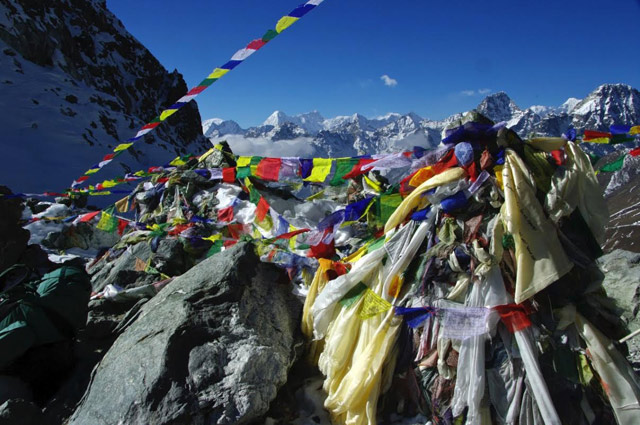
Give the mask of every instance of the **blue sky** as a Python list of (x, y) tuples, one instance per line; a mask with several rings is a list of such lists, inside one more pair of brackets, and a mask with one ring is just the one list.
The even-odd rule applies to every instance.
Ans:
[[(372, 1), (350, 0), (325, 0), (322, 4), (201, 94), (197, 100), (203, 119), (214, 117), (236, 120), (243, 127), (258, 125), (276, 109), (291, 115), (317, 110), (325, 117), (358, 113), (371, 117), (393, 112), (414, 112), (426, 118), (438, 119), (475, 107), (488, 92), (505, 91), (521, 108), (536, 104), (559, 105), (569, 97), (582, 98), (602, 83), (625, 83), (640, 89), (640, 0), (618, 0), (610, 2), (590, 0), (533, 1), (503, 0), (484, 2), (461, 0), (438, 1), (416, 0)], [(233, 53), (274, 26), (278, 19), (300, 4), (301, 0), (187, 0), (179, 2), (166, 0), (107, 0), (107, 7), (121, 19), (126, 28), (152, 52), (168, 70), (178, 69), (184, 76), (188, 86), (193, 87), (216, 67), (225, 63)]]

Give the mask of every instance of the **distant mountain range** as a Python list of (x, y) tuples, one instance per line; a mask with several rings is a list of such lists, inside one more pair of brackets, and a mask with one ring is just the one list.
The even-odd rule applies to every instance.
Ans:
[[(428, 147), (440, 144), (442, 130), (463, 115), (457, 114), (442, 120), (436, 121), (423, 118), (414, 113), (403, 114), (393, 113), (370, 119), (358, 114), (325, 119), (318, 111), (292, 116), (280, 111), (276, 111), (259, 126), (243, 129), (233, 120), (209, 119), (202, 123), (204, 135), (213, 140), (229, 139), (233, 149), (234, 143), (244, 150), (251, 149), (252, 141), (261, 142), (256, 151), (265, 146), (264, 140), (275, 142), (300, 139), (311, 146), (315, 154), (335, 157), (396, 151), (418, 145)], [(507, 125), (524, 137), (533, 134), (559, 136), (571, 126), (580, 131), (585, 129), (606, 130), (612, 124), (640, 124), (640, 91), (625, 84), (606, 84), (599, 87), (583, 99), (570, 98), (560, 106), (555, 107), (535, 105), (522, 110), (504, 91), (489, 95), (475, 109), (496, 122), (506, 121)]]

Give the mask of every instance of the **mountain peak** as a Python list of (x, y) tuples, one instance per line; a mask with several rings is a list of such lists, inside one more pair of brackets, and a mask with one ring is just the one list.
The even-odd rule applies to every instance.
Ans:
[(501, 91), (487, 96), (478, 106), (476, 110), (495, 122), (508, 121), (517, 113), (522, 111), (505, 92)]

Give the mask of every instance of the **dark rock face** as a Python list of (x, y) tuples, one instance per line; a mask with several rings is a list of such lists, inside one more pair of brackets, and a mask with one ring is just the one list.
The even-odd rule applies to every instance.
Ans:
[(279, 388), (286, 381), (289, 368), (293, 362), (301, 304), (294, 297), (283, 273), (273, 266), (261, 263), (249, 244), (241, 244), (204, 261), (173, 281), (141, 308), (138, 319), (120, 335), (97, 368), (89, 388), (69, 424), (244, 424), (256, 419), (266, 413)]
[[(153, 119), (159, 111), (169, 106), (188, 91), (181, 74), (176, 71), (168, 72), (148, 50), (126, 31), (123, 25), (106, 7), (106, 2), (99, 0), (9, 0), (2, 3), (10, 21), (0, 26), (0, 38), (23, 58), (42, 67), (61, 69), (75, 86), (83, 83), (106, 95), (93, 95), (90, 101), (103, 107), (99, 123), (91, 122), (93, 129), (100, 124), (116, 141), (125, 140), (135, 134), (129, 134), (119, 134), (117, 120), (125, 116), (132, 133), (137, 129), (136, 118), (147, 122)], [(152, 143), (157, 137), (172, 144), (172, 151), (179, 155), (203, 149), (209, 144), (202, 135), (200, 114), (195, 103), (190, 103), (174, 116), (167, 119), (168, 123), (145, 137), (145, 143)], [(75, 106), (79, 99), (72, 94), (63, 97), (70, 106)], [(95, 142), (87, 122), (84, 137), (91, 144)]]

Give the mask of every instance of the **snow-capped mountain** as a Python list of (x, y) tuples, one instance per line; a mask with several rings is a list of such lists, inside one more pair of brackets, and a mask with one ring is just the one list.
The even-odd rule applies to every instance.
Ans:
[(205, 137), (220, 137), (229, 134), (244, 134), (245, 131), (234, 121), (230, 120), (224, 120), (217, 118), (212, 118), (202, 122), (202, 131)]
[[(8, 185), (12, 190), (26, 192), (59, 191), (69, 187), (70, 183), (112, 151), (115, 146), (134, 135), (138, 129), (186, 92), (187, 86), (178, 71), (169, 72), (124, 28), (122, 24), (107, 8), (104, 0), (60, 0), (36, 3), (25, 0), (7, 0), (0, 3), (0, 98), (2, 137), (0, 141), (4, 163), (0, 173), (0, 184)], [(130, 150), (124, 153), (87, 183), (95, 183), (128, 171), (166, 163), (177, 155), (200, 152), (211, 144), (203, 137), (197, 105), (191, 103), (183, 108)]]
[[(238, 135), (230, 141), (242, 139), (244, 148), (254, 140), (282, 141), (303, 138), (312, 145), (316, 155), (345, 156), (396, 151), (417, 145), (426, 147), (435, 146), (440, 143), (442, 130), (463, 115), (457, 114), (440, 121), (425, 119), (414, 113), (403, 114), (393, 113), (370, 119), (360, 114), (325, 119), (316, 111), (307, 114), (291, 116), (277, 110), (260, 126), (244, 130), (232, 121), (225, 121), (226, 127), (234, 131), (221, 132), (211, 140), (216, 140), (231, 135)], [(592, 129), (606, 131), (610, 124), (640, 124), (640, 92), (629, 86), (621, 84), (607, 84), (599, 87), (584, 99), (570, 98), (558, 107), (537, 105), (522, 110), (504, 91), (489, 95), (475, 109), (495, 122), (506, 121), (508, 126), (524, 137), (534, 134), (558, 136), (573, 125), (577, 130)], [(288, 151), (283, 152), (283, 157), (292, 153)]]

